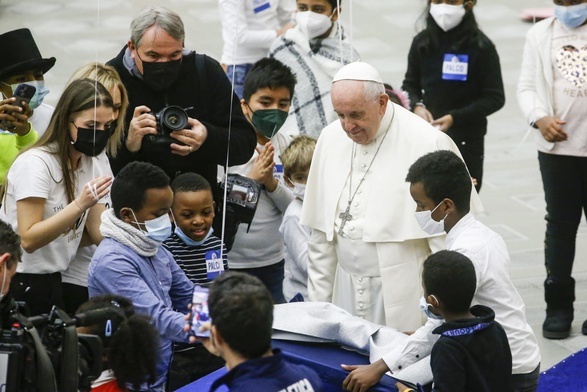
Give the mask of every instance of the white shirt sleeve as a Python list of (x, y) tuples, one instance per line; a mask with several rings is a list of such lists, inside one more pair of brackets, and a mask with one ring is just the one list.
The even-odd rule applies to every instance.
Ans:
[(421, 327), (406, 339), (404, 343), (381, 357), (392, 373), (396, 373), (410, 365), (429, 355), (434, 345), (438, 338), (438, 335), (434, 335), (432, 331), (444, 322), (441, 320), (434, 320), (429, 318), (424, 326)]
[(327, 241), (325, 233), (317, 229), (313, 229), (308, 246), (308, 296), (311, 301), (315, 301), (332, 302), (334, 282), (338, 261), (334, 241)]
[(262, 48), (268, 50), (273, 42), (277, 37), (277, 33), (274, 29), (254, 30), (250, 30), (246, 19), (245, 10), (245, 0), (220, 0), (219, 5), (220, 17), (223, 30), (223, 36), (225, 40), (230, 40), (235, 43), (235, 33), (236, 35), (236, 43), (237, 47), (252, 48)]
[(14, 186), (14, 191), (15, 201), (22, 200), (31, 197), (35, 197), (48, 199), (52, 189), (52, 184), (62, 181), (62, 173), (53, 173), (50, 168), (52, 166), (51, 162), (45, 162), (45, 158), (32, 154), (28, 154), (20, 157), (14, 162), (10, 170), (9, 181), (13, 182)]

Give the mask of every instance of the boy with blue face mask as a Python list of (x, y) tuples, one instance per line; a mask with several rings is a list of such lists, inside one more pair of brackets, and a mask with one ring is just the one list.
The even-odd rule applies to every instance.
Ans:
[[(422, 156), (409, 168), (406, 181), (410, 183), (410, 193), (416, 204), (416, 217), (423, 230), (430, 234), (446, 232), (445, 244), (447, 249), (461, 253), (469, 258), (475, 267), (476, 281), (476, 290), (471, 304), (482, 304), (494, 310), (496, 319), (503, 327), (507, 334), (512, 354), (512, 376), (514, 391), (534, 391), (537, 386), (541, 358), (535, 335), (526, 320), (523, 300), (512, 282), (509, 273), (510, 260), (507, 248), (502, 238), (476, 219), (470, 211), (470, 194), (472, 186), (471, 177), (463, 161), (453, 152), (446, 150), (440, 150)], [(379, 360), (370, 365), (348, 370), (355, 370), (356, 374), (351, 373), (355, 381), (368, 385), (374, 385), (389, 369), (393, 374), (430, 354), (438, 336), (431, 332), (443, 322), (433, 317), (429, 317), (427, 323), (408, 338), (405, 343), (386, 354)], [(423, 307), (427, 314), (430, 309), (430, 297), (424, 299)]]
[[(44, 85), (44, 74), (54, 66), (55, 58), (42, 58), (31, 33), (29, 29), (18, 29), (0, 35), (0, 88), (2, 95), (0, 102), (0, 149), (0, 186), (7, 171), (17, 155), (19, 151), (33, 144), (46, 130), (54, 110), (52, 106), (42, 103), (49, 90)], [(21, 107), (23, 101), (17, 102), (13, 94), (20, 85), (25, 84), (35, 87), (36, 91), (30, 101)]]
[(169, 179), (163, 170), (151, 164), (143, 162), (133, 162), (120, 171), (112, 184), (111, 197), (113, 208), (103, 213), (100, 230), (104, 238), (93, 256), (88, 272), (88, 288), (90, 298), (103, 294), (116, 294), (129, 299), (134, 303), (136, 313), (149, 315), (159, 332), (159, 349), (156, 370), (157, 379), (147, 390), (163, 392), (172, 356), (172, 342), (188, 342), (188, 329), (185, 318), (192, 295), (194, 286), (178, 265), (173, 257), (161, 244), (173, 232), (169, 214), (173, 200), (173, 193), (169, 184)]

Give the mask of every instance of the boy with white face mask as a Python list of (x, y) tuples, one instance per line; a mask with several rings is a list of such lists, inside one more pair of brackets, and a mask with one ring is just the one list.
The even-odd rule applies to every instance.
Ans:
[(333, 77), (343, 66), (351, 62), (360, 60), (359, 56), (348, 40), (339, 22), (340, 6), (341, 0), (297, 0), (296, 26), (277, 39), (273, 44), (269, 52), (269, 57), (273, 57), (290, 67), (297, 78), (295, 93), (296, 98), (292, 103), (289, 117), (283, 127), (281, 133), (291, 136), (306, 134), (312, 137), (317, 138), (323, 128), (337, 118), (332, 105), (330, 91)]
[(426, 26), (413, 40), (408, 57), (408, 65), (402, 88), (409, 94), (411, 110), (440, 130), (448, 134), (457, 145), (476, 183), (477, 192), (481, 189), (483, 175), (484, 137), (487, 130), (487, 116), (499, 110), (505, 104), (505, 98), (498, 54), (492, 42), (478, 27), (473, 11), (476, 0), (428, 0)]
[[(440, 150), (425, 155), (417, 160), (409, 169), (406, 179), (410, 184), (410, 193), (416, 204), (416, 214), (427, 212), (427, 219), (418, 220), (423, 228), (429, 226), (429, 222), (442, 223), (447, 234), (445, 242), (447, 250), (456, 251), (468, 257), (475, 267), (476, 287), (471, 305), (483, 304), (494, 310), (495, 320), (502, 325), (507, 335), (512, 355), (512, 380), (515, 392), (534, 391), (537, 386), (541, 357), (535, 336), (525, 317), (525, 306), (521, 297), (511, 280), (509, 273), (510, 260), (507, 248), (501, 237), (477, 220), (470, 211), (470, 194), (472, 186), (470, 175), (463, 161), (451, 151)], [(379, 360), (367, 366), (356, 366), (349, 370), (354, 370), (347, 379), (352, 379), (355, 385), (369, 386), (374, 384), (388, 371), (395, 373), (409, 365), (418, 361), (429, 355), (438, 337), (431, 332), (443, 322), (429, 317), (427, 323), (412, 334), (405, 343), (386, 354)], [(430, 296), (427, 301), (430, 306)]]
[(308, 247), (311, 231), (309, 227), (301, 225), (300, 221), (307, 179), (316, 143), (316, 140), (308, 136), (300, 135), (292, 140), (289, 146), (281, 155), (284, 171), (284, 178), (287, 185), (291, 188), (295, 198), (289, 205), (285, 213), (279, 230), (284, 237), (285, 249), (285, 269), (283, 287), (284, 297), (288, 302), (295, 298), (297, 300), (308, 300), (307, 287), (308, 275), (307, 271)]

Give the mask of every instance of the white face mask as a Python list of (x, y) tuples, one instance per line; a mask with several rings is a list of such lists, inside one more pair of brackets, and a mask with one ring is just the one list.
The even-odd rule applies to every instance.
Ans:
[(294, 186), (292, 192), (294, 195), (295, 196), (303, 201), (304, 199), (306, 184), (296, 183), (298, 182), (292, 182)]
[(445, 232), (444, 225), (444, 220), (448, 214), (440, 221), (438, 222), (433, 219), (431, 215), (442, 203), (441, 201), (433, 210), (415, 212), (415, 217), (423, 231), (430, 235), (441, 234)]
[(454, 28), (460, 24), (465, 15), (466, 11), (463, 5), (435, 4), (431, 4), (430, 13), (434, 20), (441, 29), (446, 32)]
[(311, 11), (307, 11), (301, 12), (297, 11), (295, 19), (296, 19), (296, 23), (303, 34), (304, 33), (310, 39), (318, 37), (324, 34), (331, 28), (332, 24), (331, 18), (323, 14), (316, 13)]
[[(420, 305), (419, 303), (420, 310), (424, 312), (428, 318), (438, 320), (443, 320), (445, 319), (441, 316), (434, 314), (431, 310), (430, 312), (429, 306), (433, 306), (429, 304), (428, 304), (423, 296), (422, 296), (420, 300)], [(436, 297), (433, 294), (432, 296), (438, 301)]]
[(147, 233), (146, 235), (150, 238), (158, 242), (162, 242), (166, 240), (172, 233), (172, 225), (170, 220), (168, 214), (164, 214), (157, 218), (145, 221), (144, 223), (139, 223), (134, 212), (131, 208), (131, 211), (135, 219), (135, 224), (145, 226)]

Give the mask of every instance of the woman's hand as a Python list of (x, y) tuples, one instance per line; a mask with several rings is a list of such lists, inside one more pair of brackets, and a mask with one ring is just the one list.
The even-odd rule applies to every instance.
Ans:
[(80, 210), (85, 211), (90, 208), (94, 206), (99, 200), (109, 194), (111, 185), (113, 180), (111, 176), (101, 176), (97, 177), (85, 184), (81, 192), (78, 196), (74, 201)]

